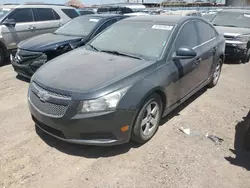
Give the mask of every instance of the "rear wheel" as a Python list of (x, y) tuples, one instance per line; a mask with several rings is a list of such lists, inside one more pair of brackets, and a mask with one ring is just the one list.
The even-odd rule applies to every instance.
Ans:
[(4, 64), (4, 51), (0, 46), (0, 66), (3, 66)]
[(147, 99), (140, 110), (135, 122), (131, 135), (131, 140), (137, 143), (143, 144), (152, 138), (158, 129), (158, 128), (162, 113), (162, 104), (160, 96), (156, 94), (153, 94)]
[(215, 84), (216, 86), (220, 77), (222, 65), (223, 62), (222, 59), (219, 59), (216, 64), (214, 69), (213, 74), (212, 74), (210, 83), (208, 85), (209, 88), (211, 88), (215, 86)]

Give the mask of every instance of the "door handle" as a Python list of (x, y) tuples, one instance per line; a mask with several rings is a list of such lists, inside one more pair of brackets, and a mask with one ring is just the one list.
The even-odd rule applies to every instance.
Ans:
[(29, 29), (32, 30), (36, 29), (36, 27), (32, 25), (31, 26), (30, 24)]
[(202, 58), (197, 58), (195, 62), (195, 65), (199, 65), (202, 60)]
[(213, 49), (213, 53), (216, 53), (217, 49), (217, 47), (214, 47)]

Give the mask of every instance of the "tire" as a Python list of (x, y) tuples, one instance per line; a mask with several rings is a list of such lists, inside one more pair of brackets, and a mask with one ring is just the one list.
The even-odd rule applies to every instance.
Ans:
[(250, 47), (247, 51), (246, 55), (241, 59), (241, 63), (248, 63), (250, 59)]
[(220, 77), (222, 65), (223, 63), (222, 59), (219, 59), (216, 64), (212, 74), (210, 82), (207, 86), (210, 88), (211, 88), (217, 85), (218, 81)]
[(140, 109), (140, 110), (134, 123), (134, 125), (131, 134), (131, 140), (137, 143), (141, 144), (145, 143), (151, 139), (157, 131), (159, 126), (159, 123), (162, 116), (162, 102), (160, 96), (156, 94), (152, 94), (144, 103)]
[(4, 57), (5, 59), (4, 55), (4, 51), (0, 46), (0, 66), (3, 66), (4, 64)]

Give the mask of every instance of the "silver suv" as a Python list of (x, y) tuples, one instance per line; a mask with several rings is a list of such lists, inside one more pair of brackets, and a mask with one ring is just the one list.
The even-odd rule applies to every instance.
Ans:
[(4, 5), (0, 6), (0, 65), (3, 65), (4, 62), (4, 58), (8, 56), (10, 52), (11, 52), (17, 48), (17, 44), (21, 41), (34, 36), (55, 31), (59, 27), (73, 18), (79, 16), (75, 9), (67, 6), (59, 5), (36, 4), (34, 5)]

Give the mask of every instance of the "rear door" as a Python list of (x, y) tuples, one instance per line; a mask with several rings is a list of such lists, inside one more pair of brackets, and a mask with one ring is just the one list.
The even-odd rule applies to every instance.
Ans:
[(209, 76), (210, 72), (212, 68), (213, 63), (215, 60), (215, 56), (217, 43), (216, 38), (218, 35), (217, 31), (210, 25), (202, 21), (196, 21), (195, 23), (198, 30), (199, 42), (200, 55), (201, 61), (199, 66), (198, 67), (199, 71), (198, 72), (197, 78), (198, 78), (200, 83), (204, 82)]
[(34, 25), (35, 29), (36, 36), (37, 35), (46, 33), (50, 33), (53, 32), (62, 25), (60, 16), (51, 8), (36, 8), (34, 9), (35, 17), (36, 21)]
[(11, 19), (15, 20), (16, 24), (13, 28), (13, 26), (7, 26), (3, 25), (2, 28), (2, 34), (8, 49), (13, 49), (17, 47), (17, 44), (23, 40), (24, 40), (35, 35), (35, 30), (33, 29), (33, 25), (35, 24), (33, 11), (32, 10), (31, 8), (23, 8), (21, 9), (17, 9), (13, 10), (13, 12), (8, 15), (6, 19)]

